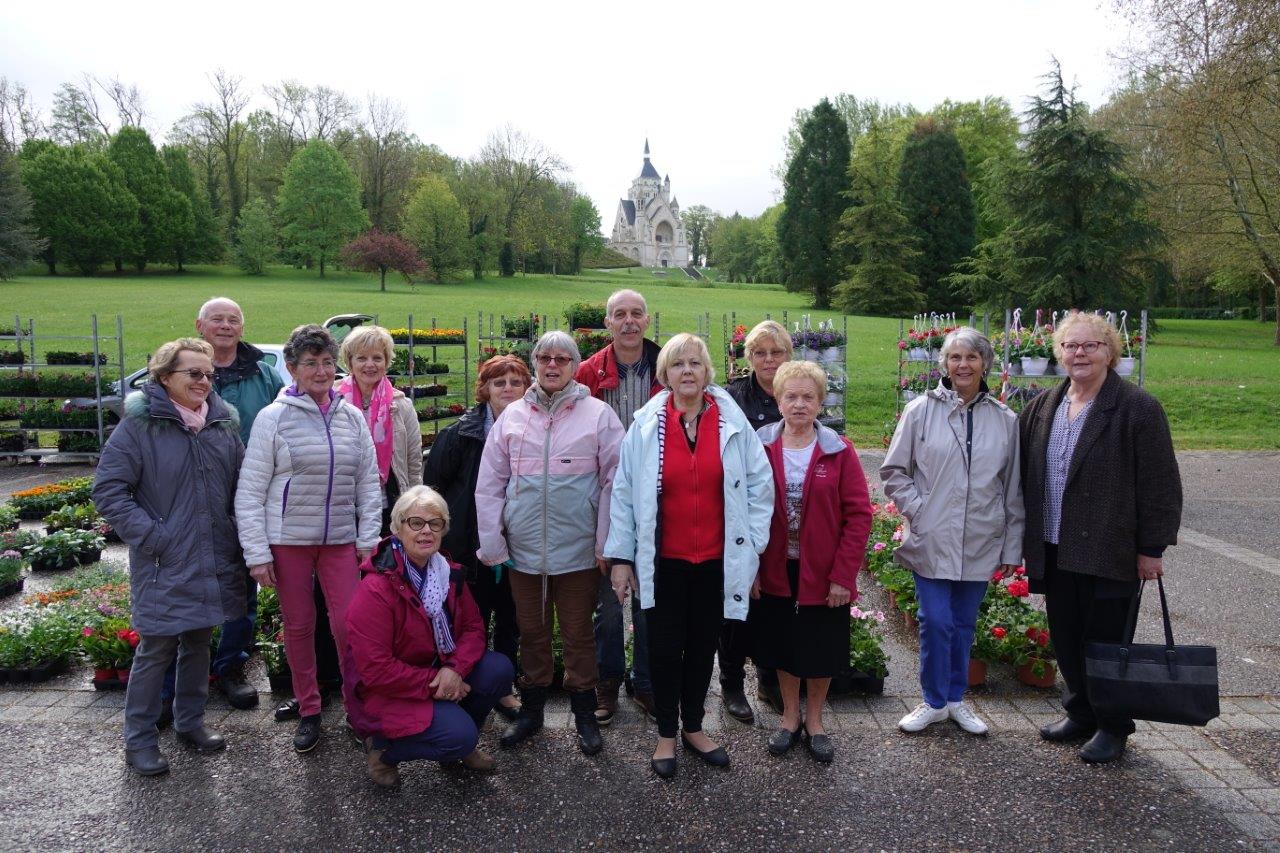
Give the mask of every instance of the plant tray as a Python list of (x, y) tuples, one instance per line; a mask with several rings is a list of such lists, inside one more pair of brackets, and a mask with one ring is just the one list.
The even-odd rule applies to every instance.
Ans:
[(0, 585), (0, 598), (5, 597), (19, 593), (23, 591), (25, 583), (25, 577), (21, 577), (16, 580), (7, 584)]

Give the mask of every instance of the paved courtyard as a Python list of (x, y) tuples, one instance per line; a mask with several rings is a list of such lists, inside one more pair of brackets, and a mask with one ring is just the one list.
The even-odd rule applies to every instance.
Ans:
[[(557, 697), (549, 706), (549, 730), (511, 753), (496, 750), (497, 725), (491, 721), (483, 743), (499, 757), (499, 772), (486, 778), (426, 765), (405, 765), (403, 787), (392, 793), (374, 789), (364, 775), (363, 758), (342, 732), (340, 704), (326, 709), (326, 737), (314, 753), (300, 757), (291, 750), (292, 724), (276, 724), (261, 669), (251, 670), (264, 692), (262, 707), (241, 713), (212, 698), (207, 722), (228, 734), (229, 750), (209, 758), (186, 752), (165, 732), (160, 743), (174, 766), (169, 776), (142, 780), (125, 771), (120, 740), (123, 694), (93, 692), (83, 668), (42, 685), (0, 688), (0, 752), (6, 772), (0, 783), (0, 850), (357, 849), (651, 849), (1073, 849), (1280, 850), (1280, 540), (1280, 454), (1180, 453), (1187, 500), (1183, 538), (1166, 559), (1177, 640), (1217, 645), (1222, 673), (1222, 717), (1203, 730), (1141, 723), (1124, 759), (1108, 767), (1088, 767), (1067, 747), (1043, 743), (1035, 729), (1061, 712), (1054, 692), (1024, 688), (1000, 672), (971, 699), (993, 726), (988, 738), (970, 738), (948, 722), (911, 737), (895, 731), (896, 721), (917, 701), (915, 641), (896, 623), (889, 634), (890, 675), (883, 698), (833, 700), (829, 718), (838, 758), (823, 768), (799, 750), (780, 760), (767, 755), (765, 741), (778, 719), (759, 706), (754, 728), (722, 715), (718, 695), (709, 696), (707, 728), (726, 745), (735, 764), (725, 773), (682, 758), (677, 780), (661, 783), (647, 769), (655, 728), (629, 703), (605, 733), (606, 749), (593, 759), (580, 755), (573, 744), (566, 699)], [(0, 489), (5, 492), (70, 474), (51, 468), (0, 468)], [(868, 581), (863, 606), (885, 606), (880, 592)], [(1154, 638), (1156, 621), (1148, 600), (1141, 634)], [(863, 463), (873, 471), (879, 455), (867, 452)], [(29, 590), (51, 583), (36, 575)]]

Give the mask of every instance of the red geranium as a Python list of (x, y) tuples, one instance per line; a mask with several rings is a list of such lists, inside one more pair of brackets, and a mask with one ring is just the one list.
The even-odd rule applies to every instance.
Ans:
[(131, 629), (122, 629), (117, 632), (117, 638), (128, 643), (131, 648), (136, 648), (140, 641), (140, 637), (137, 632)]
[(1009, 583), (1007, 588), (1009, 592), (1013, 597), (1018, 598), (1027, 597), (1029, 594), (1029, 582), (1024, 579), (1018, 579)]
[(1006, 629), (1000, 626), (996, 626), (991, 629), (992, 635), (999, 639), (1003, 639), (1007, 633)]

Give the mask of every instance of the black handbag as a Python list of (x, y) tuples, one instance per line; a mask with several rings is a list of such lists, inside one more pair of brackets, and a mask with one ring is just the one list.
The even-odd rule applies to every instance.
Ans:
[(1128, 718), (1175, 724), (1203, 726), (1219, 715), (1219, 693), (1216, 648), (1211, 646), (1175, 646), (1163, 583), (1158, 577), (1165, 640), (1163, 644), (1131, 643), (1136, 624), (1142, 587), (1131, 603), (1125, 643), (1087, 643), (1086, 648), (1086, 678), (1089, 701), (1098, 717)]

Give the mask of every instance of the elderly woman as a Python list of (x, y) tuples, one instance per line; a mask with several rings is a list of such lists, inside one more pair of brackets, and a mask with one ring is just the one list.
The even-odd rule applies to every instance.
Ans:
[(285, 363), (294, 383), (257, 416), (246, 451), (235, 499), (235, 511), (246, 562), (255, 581), (264, 586), (277, 588), (284, 621), (285, 647), (300, 715), (293, 746), (300, 754), (313, 750), (320, 736), (321, 704), (317, 680), (314, 641), (316, 611), (312, 585), (318, 580), (328, 608), (329, 623), (339, 651), (346, 646), (346, 610), (359, 580), (358, 564), (378, 545), (382, 500), (375, 446), (362, 413), (333, 390), (339, 348), (327, 331), (316, 324), (296, 327), (284, 348)]
[(968, 685), (967, 670), (979, 607), (994, 572), (1010, 573), (1021, 560), (1023, 528), (1023, 509), (1019, 465), (1019, 439), (1016, 415), (988, 393), (985, 378), (995, 357), (989, 340), (974, 329), (963, 326), (946, 335), (938, 362), (943, 376), (936, 388), (906, 405), (879, 473), (887, 496), (897, 504), (906, 520), (906, 535), (894, 559), (914, 573), (919, 609), (920, 679), (924, 701), (898, 723), (901, 730), (915, 733), (948, 717), (970, 734), (986, 734), (987, 724), (962, 700)]
[(476, 748), (481, 727), (497, 700), (510, 692), (514, 668), (504, 655), (486, 651), (485, 628), (465, 582), (462, 568), (439, 553), (442, 538), (450, 525), (450, 511), (444, 499), (431, 488), (418, 484), (402, 494), (391, 511), (392, 535), (383, 541), (362, 568), (367, 572), (347, 610), (348, 650), (355, 684), (346, 692), (349, 715), (365, 742), (370, 779), (382, 787), (392, 787), (399, 782), (398, 764), (413, 760), (460, 762), (470, 770), (493, 771), (494, 760)]
[(244, 566), (231, 517), (233, 496), (243, 454), (237, 413), (213, 392), (213, 347), (202, 340), (183, 338), (162, 345), (150, 359), (150, 381), (126, 399), (125, 417), (108, 439), (96, 471), (92, 495), (97, 509), (129, 546), (132, 626), (140, 635), (125, 701), (125, 761), (140, 775), (167, 773), (169, 763), (159, 751), (157, 723), (161, 713), (161, 691), (166, 669), (177, 651), (177, 677), (173, 711), (177, 739), (205, 754), (225, 748), (223, 737), (204, 728), (212, 628), (245, 613)]
[(580, 749), (586, 755), (598, 754), (603, 745), (595, 712), (598, 675), (592, 621), (598, 590), (598, 573), (607, 569), (603, 551), (609, 516), (609, 501), (623, 430), (615, 412), (572, 378), (581, 360), (577, 345), (567, 333), (556, 331), (545, 333), (532, 348), (537, 380), (521, 398), (509, 404), (489, 432), (482, 455), (475, 494), (480, 563), (508, 569), (520, 638), (522, 708), (502, 737), (501, 746), (509, 749), (542, 729), (546, 693), (553, 676), (552, 625), (557, 620), (564, 650), (564, 687), (569, 693)]
[(1084, 654), (1088, 642), (1127, 642), (1127, 614), (1140, 582), (1162, 576), (1164, 548), (1176, 543), (1182, 508), (1181, 479), (1164, 410), (1152, 396), (1118, 376), (1114, 369), (1122, 352), (1119, 334), (1103, 317), (1075, 312), (1060, 323), (1053, 336), (1057, 362), (1069, 377), (1056, 389), (1039, 395), (1020, 415), (1027, 519), (1023, 551), (1033, 592), (1043, 593), (1058, 665), (1065, 682), (1061, 700), (1067, 717), (1040, 730), (1046, 740), (1061, 742), (1089, 738), (1079, 753), (1085, 762), (1104, 763), (1120, 757), (1134, 721), (1096, 715), (1085, 685)]
[[(768, 743), (773, 755), (785, 755), (801, 737), (814, 760), (830, 764), (835, 752), (822, 722), (822, 711), (832, 676), (847, 669), (849, 657), (849, 604), (856, 595), (856, 575), (862, 566), (873, 516), (866, 481), (855, 449), (849, 441), (816, 421), (827, 389), (826, 371), (812, 362), (794, 361), (778, 367), (773, 383), (783, 420), (758, 430), (772, 467), (775, 498), (769, 541), (751, 595), (757, 600), (751, 609), (752, 658), (761, 666), (776, 670), (784, 705), (781, 726)], [(806, 707), (803, 721), (800, 715), (800, 679), (806, 684)]]
[(400, 493), (421, 482), (422, 462), (421, 432), (413, 403), (387, 379), (387, 372), (394, 358), (394, 342), (389, 333), (379, 326), (361, 326), (344, 337), (339, 354), (349, 373), (337, 386), (337, 392), (363, 413), (373, 441), (382, 493), (382, 533), (388, 533), (391, 509)]
[[(752, 428), (756, 430), (782, 420), (774, 389), (774, 378), (778, 368), (792, 359), (793, 347), (791, 336), (783, 325), (775, 321), (765, 320), (753, 327), (744, 340), (744, 352), (752, 370), (746, 375), (730, 382), (726, 389), (745, 415)], [(745, 663), (751, 644), (751, 638), (744, 622), (725, 621), (719, 641), (719, 654), (722, 700), (728, 713), (740, 722), (751, 723), (755, 716), (744, 692)], [(776, 672), (756, 662), (758, 696), (781, 712), (783, 705)]]
[[(444, 496), (454, 520), (443, 538), (443, 552), (465, 567), (471, 593), (479, 609), (481, 621), (492, 638), (493, 648), (507, 657), (515, 668), (519, 641), (509, 572), (481, 565), (475, 556), (479, 546), (476, 515), (475, 496), (482, 454), (488, 434), (507, 406), (523, 397), (533, 378), (523, 360), (513, 355), (498, 355), (487, 360), (479, 368), (475, 390), (477, 405), (437, 435), (425, 464), (422, 481)], [(520, 705), (513, 694), (500, 699), (496, 709), (511, 722), (515, 720)]]
[(638, 412), (623, 444), (610, 510), (610, 530), (605, 552), (613, 562), (612, 585), (620, 601), (637, 590), (648, 621), (650, 662), (659, 737), (650, 765), (658, 776), (670, 779), (676, 772), (675, 737), (682, 722), (684, 747), (712, 766), (729, 767), (729, 755), (702, 730), (704, 704), (722, 619), (744, 621), (761, 551), (766, 548), (774, 498), (768, 459), (745, 417), (725, 391), (713, 385), (714, 370), (704, 341), (688, 333), (673, 336), (658, 353), (657, 374), (665, 388)]

